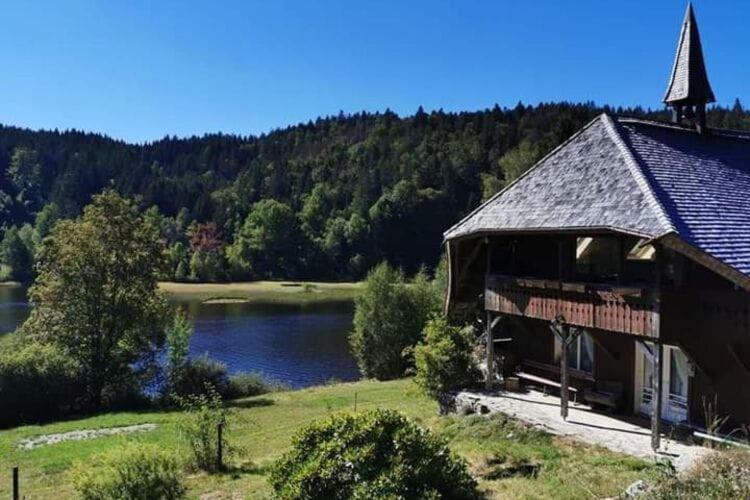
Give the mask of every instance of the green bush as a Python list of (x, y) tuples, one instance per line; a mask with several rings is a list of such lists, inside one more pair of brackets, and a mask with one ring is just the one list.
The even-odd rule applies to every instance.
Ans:
[(6, 426), (23, 422), (31, 422), (49, 419), (63, 414), (73, 409), (81, 396), (79, 372), (76, 363), (59, 349), (53, 345), (14, 339), (14, 348), (4, 348), (0, 356), (0, 425)]
[(223, 396), (229, 392), (229, 379), (226, 365), (205, 355), (199, 357), (185, 360), (178, 370), (171, 373), (168, 389), (171, 397), (182, 397), (205, 394), (207, 387), (211, 387)]
[[(232, 453), (228, 439), (228, 432), (229, 413), (223, 405), (221, 395), (208, 385), (203, 393), (180, 398), (180, 404), (185, 412), (180, 424), (180, 431), (187, 440), (192, 452), (193, 464), (199, 469), (209, 472), (216, 472), (222, 470), (223, 464), (219, 462), (218, 451), (219, 444), (221, 444), (224, 458)], [(220, 425), (222, 428), (221, 443), (219, 443), (218, 429)]]
[(427, 323), (424, 330), (424, 341), (417, 346), (415, 350), (416, 376), (414, 381), (429, 395), (436, 398), (449, 391), (470, 386), (479, 379), (479, 372), (472, 358), (472, 352), (474, 345), (474, 339), (470, 327), (457, 327), (449, 325), (444, 317), (436, 316)]
[(292, 448), (271, 468), (270, 481), (278, 496), (285, 499), (343, 499), (400, 498), (407, 499), (440, 498), (460, 499), (477, 498), (476, 482), (469, 474), (464, 461), (453, 455), (442, 440), (416, 425), (397, 412), (379, 409), (357, 414), (341, 413), (313, 423), (300, 431), (293, 439)]
[(261, 374), (256, 372), (237, 372), (229, 377), (227, 391), (224, 395), (225, 399), (234, 399), (255, 396), (281, 390), (284, 386), (268, 379)]
[(372, 377), (383, 380), (400, 377), (413, 367), (413, 348), (422, 337), (422, 330), (430, 315), (439, 311), (441, 299), (438, 289), (429, 281), (424, 273), (419, 273), (412, 283), (407, 283), (402, 272), (392, 268), (386, 263), (381, 263), (369, 273), (361, 294), (357, 298), (355, 304), (354, 330), (350, 339), (352, 349), (362, 373), (367, 377)]
[(651, 500), (669, 500), (673, 499), (690, 500), (721, 500), (731, 498), (743, 499), (750, 498), (750, 452), (743, 450), (730, 450), (714, 452), (704, 457), (692, 470), (682, 476), (667, 475), (652, 488), (644, 497)]
[(74, 487), (79, 497), (85, 500), (167, 500), (184, 498), (186, 490), (183, 482), (184, 478), (180, 463), (174, 454), (165, 451), (155, 445), (129, 443), (122, 447), (111, 450), (84, 462), (79, 462), (74, 465), (72, 473)]

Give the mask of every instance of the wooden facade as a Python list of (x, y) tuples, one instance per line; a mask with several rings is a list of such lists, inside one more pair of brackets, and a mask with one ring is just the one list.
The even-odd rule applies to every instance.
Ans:
[[(454, 306), (462, 303), (483, 310), (489, 338), (503, 337), (502, 344), (487, 344), (487, 367), (508, 374), (523, 372), (577, 388), (580, 400), (595, 397), (600, 386), (620, 386), (617, 408), (626, 413), (644, 413), (641, 400), (648, 394), (652, 402), (651, 414), (655, 448), (660, 447), (661, 415), (669, 412), (669, 406), (680, 404), (684, 415), (681, 425), (703, 428), (706, 401), (716, 402), (719, 415), (731, 417), (732, 426), (750, 422), (750, 294), (692, 258), (668, 248), (659, 248), (651, 258), (638, 263), (626, 261), (628, 250), (639, 245), (637, 238), (610, 233), (576, 234), (495, 235), (466, 239), (451, 244), (451, 255), (465, 256), (451, 261), (450, 303)], [(669, 373), (671, 357), (684, 354), (688, 361), (687, 390), (682, 396), (671, 394), (669, 376), (656, 376), (648, 392), (640, 385), (638, 356), (647, 351), (655, 371)], [(581, 274), (576, 248), (584, 238), (610, 239), (617, 250), (604, 268), (618, 271), (613, 275)], [(572, 368), (561, 345), (570, 345), (584, 332), (593, 342), (594, 366), (586, 372)], [(563, 393), (562, 417), (568, 414)], [(488, 389), (495, 385), (495, 379), (488, 379)]]
[(489, 311), (551, 321), (561, 316), (567, 324), (589, 328), (593, 328), (646, 337), (659, 337), (654, 319), (656, 312), (654, 293), (650, 289), (635, 287), (620, 287), (600, 284), (564, 282), (538, 279), (527, 279), (504, 275), (488, 275), (485, 296), (485, 308)]

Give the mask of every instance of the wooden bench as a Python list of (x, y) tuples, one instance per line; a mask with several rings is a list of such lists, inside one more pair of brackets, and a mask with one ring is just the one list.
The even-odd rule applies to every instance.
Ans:
[[(513, 375), (520, 379), (531, 382), (535, 383), (540, 384), (544, 387), (552, 387), (560, 390), (562, 386), (559, 382), (522, 371), (518, 371)], [(578, 391), (575, 387), (569, 386), (569, 390), (573, 395), (573, 400), (576, 401), (577, 393)]]
[(616, 411), (622, 408), (624, 397), (624, 384), (617, 382), (612, 382), (603, 381), (597, 382), (594, 389), (585, 389), (583, 394), (586, 402), (606, 407)]

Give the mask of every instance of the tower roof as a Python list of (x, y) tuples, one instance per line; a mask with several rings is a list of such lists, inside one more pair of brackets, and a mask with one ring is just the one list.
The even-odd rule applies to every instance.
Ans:
[(709, 82), (705, 67), (699, 32), (692, 5), (688, 4), (681, 31), (672, 72), (664, 100), (668, 104), (703, 104), (714, 102), (715, 98)]

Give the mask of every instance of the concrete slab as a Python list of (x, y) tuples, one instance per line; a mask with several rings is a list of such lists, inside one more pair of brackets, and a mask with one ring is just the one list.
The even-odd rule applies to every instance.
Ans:
[(694, 465), (698, 459), (711, 451), (707, 448), (678, 441), (664, 434), (661, 447), (658, 453), (652, 452), (650, 429), (646, 421), (640, 422), (636, 419), (596, 412), (590, 407), (584, 404), (571, 402), (567, 422), (560, 417), (560, 398), (537, 391), (532, 390), (522, 393), (500, 391), (492, 393), (459, 392), (455, 398), (456, 408), (469, 407), (479, 414), (482, 406), (491, 412), (500, 412), (557, 436), (563, 436), (587, 443), (648, 460), (669, 460), (680, 473)]

